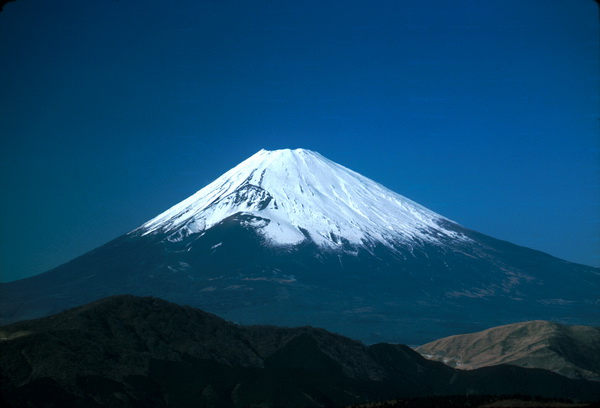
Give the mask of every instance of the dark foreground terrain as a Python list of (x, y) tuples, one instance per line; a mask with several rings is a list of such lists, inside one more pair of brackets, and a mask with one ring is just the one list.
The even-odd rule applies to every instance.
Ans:
[(596, 408), (600, 407), (600, 402), (576, 403), (570, 400), (539, 397), (534, 397), (519, 395), (506, 396), (484, 395), (454, 395), (456, 396), (432, 397), (426, 397), (378, 402), (369, 403), (350, 406), (346, 408), (437, 408), (441, 407), (448, 408), (555, 408)]
[(315, 327), (283, 328), (267, 326), (239, 326), (191, 307), (183, 307), (159, 299), (117, 295), (46, 318), (16, 323), (0, 328), (0, 380), (1, 404), (12, 407), (299, 407), (340, 406), (393, 399), (452, 395), (505, 395), (514, 394), (572, 399), (576, 401), (596, 401), (600, 399), (600, 383), (572, 379), (544, 370), (502, 365), (467, 371), (456, 370), (441, 363), (427, 360), (407, 346), (387, 344), (366, 345)]

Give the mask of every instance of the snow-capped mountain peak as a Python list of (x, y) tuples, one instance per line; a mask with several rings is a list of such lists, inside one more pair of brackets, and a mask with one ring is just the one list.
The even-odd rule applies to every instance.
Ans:
[(226, 320), (249, 324), (321, 327), (371, 343), (382, 342), (421, 344), (459, 332), (476, 331), (513, 321), (558, 319), (573, 324), (599, 325), (598, 298), (600, 279), (599, 269), (571, 263), (467, 229), (312, 151), (300, 150), (260, 151), (185, 200), (132, 231), (42, 275), (0, 285), (0, 324), (39, 317), (46, 313), (70, 308), (106, 295), (127, 293), (162, 298), (217, 313)]
[(470, 240), (465, 236), (449, 228), (451, 221), (359, 174), (325, 158), (316, 152), (304, 149), (284, 149), (272, 151), (261, 150), (236, 166), (196, 193), (144, 224), (134, 231), (146, 235), (160, 232), (169, 234), (169, 240), (177, 240), (190, 234), (201, 233), (232, 215), (241, 213), (252, 216), (249, 222), (273, 245), (295, 245), (309, 238), (319, 246), (331, 249), (341, 248), (344, 243), (357, 246), (379, 243), (392, 247), (399, 243), (439, 242), (440, 237), (464, 240)]

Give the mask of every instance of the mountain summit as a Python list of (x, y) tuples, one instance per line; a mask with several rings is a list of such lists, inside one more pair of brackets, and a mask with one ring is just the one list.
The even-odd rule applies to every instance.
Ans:
[(0, 323), (48, 315), (110, 295), (125, 294), (159, 297), (176, 303), (191, 305), (236, 322), (290, 326), (309, 325), (321, 327), (364, 341), (420, 344), (450, 335), (478, 331), (493, 326), (531, 320), (548, 320), (574, 324), (600, 325), (600, 270), (562, 260), (472, 231), (314, 152), (302, 149), (269, 151), (261, 150), (188, 198), (125, 235), (39, 276), (0, 285)]
[(324, 249), (341, 250), (346, 245), (353, 248), (359, 246), (366, 247), (381, 244), (393, 249), (398, 243), (413, 245), (423, 242), (437, 243), (441, 237), (469, 241), (465, 235), (444, 227), (451, 222), (439, 215), (363, 176), (325, 158), (318, 153), (303, 149), (290, 149), (270, 151), (262, 150), (241, 163), (195, 194), (146, 223), (135, 231), (143, 234), (168, 233), (168, 240), (177, 241), (187, 236), (205, 231), (232, 215), (241, 214), (253, 217), (251, 223), (272, 245), (296, 245), (308, 239)]

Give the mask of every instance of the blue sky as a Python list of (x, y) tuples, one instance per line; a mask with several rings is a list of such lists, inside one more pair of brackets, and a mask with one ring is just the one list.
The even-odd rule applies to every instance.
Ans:
[(69, 0), (19, 0), (7, 4), (0, 14), (0, 192), (0, 280), (6, 281), (41, 273), (133, 229), (188, 196), (258, 150), (301, 147), (314, 150), (471, 229), (576, 262), (600, 267), (599, 30), (597, 5), (593, 0), (411, 1), (300, 1), (272, 0), (235, 1)]

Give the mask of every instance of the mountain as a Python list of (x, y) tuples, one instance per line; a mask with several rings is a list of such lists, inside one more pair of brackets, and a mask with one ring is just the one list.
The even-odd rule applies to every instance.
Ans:
[(462, 369), (474, 369), (502, 364), (510, 364), (523, 367), (546, 369), (571, 378), (582, 378), (590, 380), (600, 381), (600, 327), (569, 326), (543, 321), (533, 321), (500, 326), (476, 333), (453, 336), (435, 341), (416, 348), (419, 353), (431, 360), (442, 361), (447, 364)]
[(439, 395), (520, 394), (594, 401), (600, 397), (600, 391), (596, 383), (574, 380), (543, 370), (504, 366), (468, 371), (455, 370), (441, 363), (427, 360), (407, 346), (386, 344), (367, 345), (314, 327), (282, 328), (270, 326), (239, 326), (194, 308), (181, 306), (158, 299), (117, 295), (46, 318), (16, 323), (0, 328), (0, 403), (10, 407), (33, 406), (87, 407), (249, 407), (298, 407), (341, 406), (373, 400)]
[(517, 321), (548, 320), (574, 324), (600, 325), (600, 269), (568, 262), (472, 231), (314, 152), (301, 149), (258, 152), (188, 198), (130, 232), (78, 258), (38, 276), (0, 285), (0, 320), (1, 324), (48, 315), (110, 295), (127, 294), (156, 297), (197, 307), (235, 322), (291, 326), (314, 325), (370, 343), (387, 342), (421, 344), (453, 334), (472, 332)]

